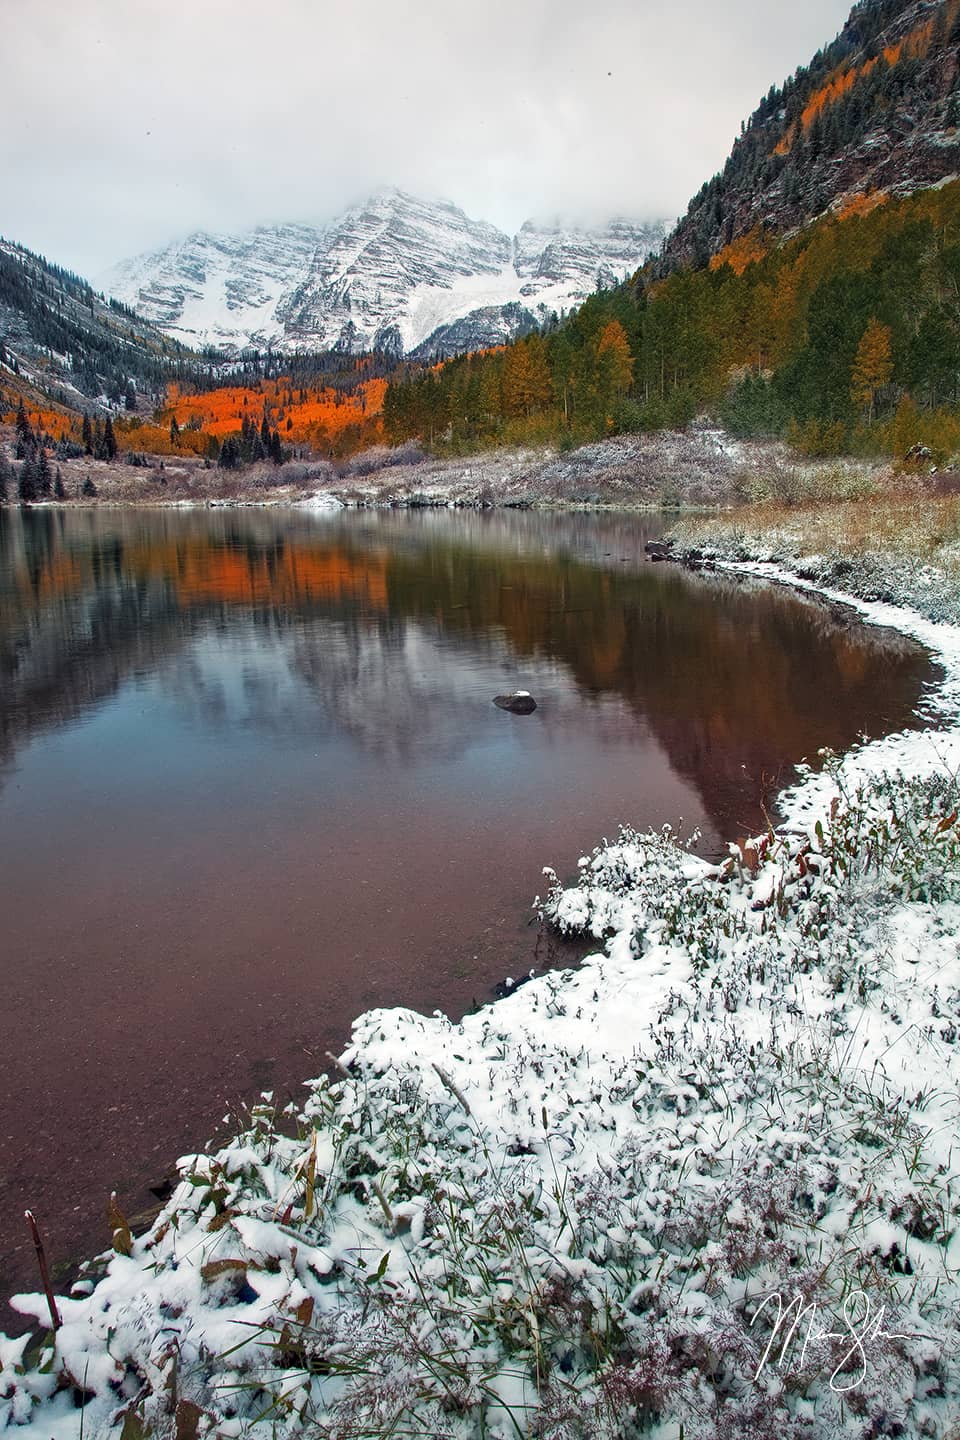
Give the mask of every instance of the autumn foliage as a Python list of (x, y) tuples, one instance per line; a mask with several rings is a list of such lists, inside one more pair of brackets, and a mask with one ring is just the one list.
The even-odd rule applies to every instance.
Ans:
[(729, 265), (736, 275), (742, 275), (747, 266), (762, 260), (767, 252), (768, 247), (762, 240), (758, 226), (749, 232), (728, 244), (711, 257), (709, 264), (710, 270), (718, 270), (724, 265)]
[(615, 431), (681, 428), (700, 411), (712, 412), (738, 435), (785, 435), (818, 455), (859, 447), (871, 454), (901, 443), (889, 425), (904, 396), (915, 406), (917, 434), (935, 439), (935, 453), (949, 455), (952, 430), (942, 412), (958, 402), (960, 376), (960, 182), (901, 198), (870, 192), (852, 196), (845, 206), (779, 243), (757, 231), (722, 252), (710, 267), (657, 276), (652, 266), (626, 287), (595, 294), (565, 323), (494, 354), (459, 357), (433, 372), (409, 375), (389, 387), (385, 400), (385, 429), (393, 442), (413, 438), (452, 452), (503, 444), (554, 443), (572, 446)]
[(892, 332), (890, 327), (871, 317), (858, 346), (851, 373), (851, 394), (854, 404), (867, 408), (872, 420), (878, 391), (888, 384), (893, 374)]
[[(27, 417), (34, 431), (38, 434), (48, 435), (55, 441), (66, 439), (79, 439), (81, 431), (81, 420), (75, 413), (61, 407), (51, 408), (47, 405), (40, 406), (27, 403), (25, 409)], [(0, 402), (0, 422), (11, 425), (15, 423), (20, 396), (3, 396)]]
[[(808, 134), (816, 121), (831, 107), (850, 93), (859, 81), (869, 76), (881, 62), (892, 68), (905, 60), (924, 59), (929, 52), (935, 36), (935, 20), (931, 18), (915, 27), (899, 41), (884, 47), (879, 54), (868, 58), (857, 65), (841, 65), (810, 95), (797, 123), (792, 124), (775, 147), (774, 154), (784, 155), (790, 152), (799, 137)], [(944, 9), (942, 24), (949, 31), (960, 14), (960, 0), (949, 0)]]
[(842, 221), (866, 216), (886, 202), (888, 197), (883, 191), (871, 191), (856, 193), (846, 198), (838, 210), (838, 218)]
[(331, 388), (295, 388), (291, 380), (281, 376), (278, 380), (261, 380), (250, 386), (228, 387), (195, 394), (182, 393), (177, 386), (169, 387), (166, 407), (158, 419), (169, 426), (169, 418), (175, 418), (181, 433), (199, 429), (220, 439), (239, 432), (245, 415), (259, 423), (265, 415), (271, 428), (278, 428), (286, 444), (302, 445), (320, 450), (350, 426), (364, 426), (370, 434), (370, 443), (374, 443), (386, 385), (385, 379), (371, 379), (346, 392)]
[(171, 456), (179, 454), (210, 455), (225, 438), (240, 436), (245, 421), (260, 427), (265, 418), (269, 429), (277, 431), (284, 447), (299, 447), (318, 453), (345, 453), (381, 442), (382, 434), (381, 416), (386, 380), (380, 379), (361, 380), (352, 389), (296, 385), (288, 376), (190, 393), (170, 384), (164, 404), (152, 421), (120, 420), (116, 430), (122, 449)]

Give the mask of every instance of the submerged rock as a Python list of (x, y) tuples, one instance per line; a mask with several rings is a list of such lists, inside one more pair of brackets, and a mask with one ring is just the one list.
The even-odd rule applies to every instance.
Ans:
[(494, 697), (493, 703), (500, 708), (509, 711), (514, 714), (524, 715), (532, 713), (537, 707), (536, 702), (527, 691), (517, 691), (510, 695), (501, 695)]

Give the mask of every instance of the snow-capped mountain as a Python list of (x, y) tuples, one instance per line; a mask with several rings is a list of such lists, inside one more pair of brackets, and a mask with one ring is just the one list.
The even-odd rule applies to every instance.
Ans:
[(593, 231), (525, 224), (514, 239), (487, 223), (471, 220), (453, 204), (423, 201), (391, 189), (318, 228), (299, 225), (264, 226), (234, 237), (197, 233), (158, 252), (123, 261), (97, 280), (99, 286), (177, 339), (193, 346), (216, 346), (233, 351), (249, 346), (294, 350), (339, 348), (354, 352), (380, 347), (398, 354), (439, 355), (507, 341), (555, 312), (578, 304), (601, 283), (612, 284), (634, 270), (663, 243), (666, 225), (617, 221)]

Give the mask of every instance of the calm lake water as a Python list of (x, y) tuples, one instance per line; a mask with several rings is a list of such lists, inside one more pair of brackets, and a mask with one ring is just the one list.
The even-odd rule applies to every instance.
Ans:
[[(0, 1293), (38, 1286), (21, 1211), (36, 1210), (55, 1262), (106, 1246), (105, 1198), (115, 1188), (128, 1214), (141, 1211), (178, 1154), (203, 1146), (223, 1116), (267, 1088), (291, 1093), (347, 1042), (353, 1016), (374, 1004), (462, 1011), (490, 998), (496, 982), (550, 961), (530, 914), (546, 863), (570, 877), (579, 856), (622, 823), (699, 827), (704, 854), (761, 825), (760, 802), (799, 758), (908, 725), (932, 669), (923, 650), (893, 635), (859, 628), (846, 613), (793, 595), (645, 562), (643, 543), (662, 528), (640, 518), (461, 512), (360, 513), (331, 517), (267, 511), (143, 512), (0, 512), (0, 975)], [(536, 695), (537, 713), (518, 718), (493, 706), (492, 696), (518, 687)]]

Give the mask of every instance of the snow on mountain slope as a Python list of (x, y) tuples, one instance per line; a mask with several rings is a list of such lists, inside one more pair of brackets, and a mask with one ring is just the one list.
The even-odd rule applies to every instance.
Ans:
[(198, 232), (158, 252), (123, 261), (96, 282), (105, 292), (126, 303), (174, 337), (196, 345), (258, 343), (276, 332), (275, 310), (314, 260), (322, 233), (302, 226), (258, 227), (242, 237), (216, 236)]
[(321, 227), (290, 225), (260, 227), (237, 237), (197, 233), (160, 251), (122, 262), (97, 280), (102, 288), (186, 344), (237, 350), (249, 345), (287, 350), (339, 348), (354, 352), (372, 348), (419, 354), (448, 353), (475, 343), (495, 344), (580, 301), (601, 283), (612, 284), (639, 266), (663, 241), (665, 225), (616, 221), (596, 232), (525, 224), (514, 240), (486, 222), (472, 221), (453, 204), (426, 202), (390, 189)]
[(516, 273), (528, 280), (520, 292), (524, 295), (538, 294), (542, 289), (554, 285), (589, 292), (596, 288), (598, 280), (605, 285), (615, 284), (639, 266), (638, 254), (644, 258), (659, 246), (662, 235), (655, 226), (643, 226), (618, 218), (599, 231), (537, 226), (531, 221), (525, 222), (514, 241), (514, 266)]

